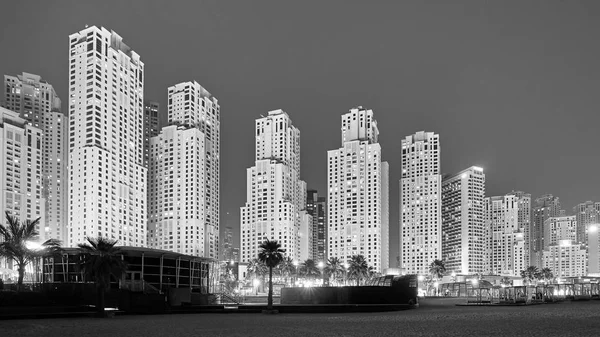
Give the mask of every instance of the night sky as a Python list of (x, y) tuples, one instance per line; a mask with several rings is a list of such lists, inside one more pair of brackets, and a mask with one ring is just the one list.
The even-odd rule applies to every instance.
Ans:
[(4, 1), (0, 7), (0, 73), (15, 75), (24, 71), (37, 74), (54, 85), (66, 111), (68, 96), (68, 35), (92, 24), (116, 31), (145, 63), (145, 100), (159, 100), (166, 115), (167, 86), (195, 79), (218, 99), (221, 106), (221, 228), (232, 226), (239, 233), (239, 207), (245, 203), (246, 168), (253, 165), (253, 144), (254, 120), (271, 109), (284, 109), (301, 132), (302, 160), (301, 176), (310, 187), (326, 194), (326, 151), (340, 147), (340, 115), (358, 105), (374, 110), (379, 126), (383, 156), (390, 164), (390, 261), (393, 266), (398, 249), (400, 142), (407, 135), (422, 130), (440, 133), (443, 173), (453, 173), (475, 164), (485, 169), (488, 195), (502, 195), (514, 189), (529, 192), (534, 198), (546, 193), (558, 195), (569, 214), (574, 204), (588, 200), (600, 201), (599, 182), (600, 106), (600, 1), (587, 1), (407, 1), (269, 1)]

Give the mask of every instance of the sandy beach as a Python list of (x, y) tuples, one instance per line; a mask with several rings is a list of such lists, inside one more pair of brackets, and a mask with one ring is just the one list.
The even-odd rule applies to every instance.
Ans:
[(38, 337), (43, 336), (146, 336), (150, 337), (191, 336), (463, 336), (600, 336), (600, 301), (566, 302), (557, 304), (511, 307), (459, 307), (437, 301), (433, 303), (424, 302), (419, 309), (381, 313), (307, 314), (284, 314), (274, 315), (252, 314), (193, 314), (138, 316), (119, 316), (109, 319), (98, 319), (86, 318), (64, 319), (19, 320), (0, 321), (0, 336)]

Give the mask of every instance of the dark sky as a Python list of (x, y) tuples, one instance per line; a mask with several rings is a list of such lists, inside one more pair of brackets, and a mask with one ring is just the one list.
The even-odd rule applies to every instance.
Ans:
[(221, 226), (232, 225), (239, 232), (239, 207), (245, 203), (246, 168), (253, 165), (253, 120), (270, 110), (283, 108), (302, 132), (302, 177), (310, 187), (326, 193), (326, 151), (340, 146), (340, 115), (358, 104), (374, 110), (378, 122), (384, 159), (390, 162), (390, 201), (391, 263), (398, 251), (398, 194), (400, 139), (421, 129), (441, 134), (442, 172), (453, 173), (472, 165), (483, 166), (487, 177), (487, 195), (502, 195), (516, 188), (533, 194), (533, 198), (548, 192), (558, 196), (569, 211), (576, 203), (588, 200), (600, 201), (599, 183), (600, 63), (600, 1), (587, 1), (416, 1), (291, 1), (4, 1), (0, 11), (0, 73), (15, 74), (25, 71), (38, 74), (54, 85), (63, 101), (67, 101), (68, 79), (68, 35), (92, 24), (118, 31), (130, 47), (140, 54), (146, 68), (145, 98), (158, 100), (165, 107), (167, 86), (195, 79), (219, 99), (222, 108), (221, 139)]

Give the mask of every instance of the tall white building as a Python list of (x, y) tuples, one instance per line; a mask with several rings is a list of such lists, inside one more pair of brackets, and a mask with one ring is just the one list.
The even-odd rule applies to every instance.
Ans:
[(558, 242), (550, 244), (543, 252), (542, 268), (549, 268), (555, 277), (569, 277), (586, 276), (588, 272), (588, 263), (586, 249), (584, 245), (579, 244), (572, 240), (558, 240)]
[(442, 237), (441, 198), (440, 149), (439, 135), (434, 133), (421, 131), (402, 140), (400, 194), (400, 253), (401, 267), (406, 273), (425, 274), (429, 273), (429, 266), (434, 260), (442, 258)]
[(549, 194), (547, 194), (535, 199), (535, 200), (532, 204), (531, 216), (530, 251), (530, 264), (541, 268), (542, 266), (544, 242), (544, 223), (548, 218), (561, 216), (562, 211), (559, 198)]
[(37, 75), (26, 73), (15, 76), (4, 75), (4, 83), (6, 99), (5, 105), (7, 109), (16, 112), (31, 125), (42, 130), (41, 158), (42, 176), (42, 196), (45, 201), (45, 208), (44, 221), (41, 227), (42, 236), (48, 239), (51, 238), (66, 241), (68, 171), (67, 119), (61, 111), (61, 102), (52, 85), (42, 79)]
[(547, 250), (550, 245), (555, 245), (562, 241), (566, 240), (576, 242), (577, 240), (577, 225), (576, 216), (562, 216), (560, 217), (552, 217), (547, 219), (544, 223), (544, 235), (543, 250)]
[[(27, 220), (41, 219), (37, 229), (40, 234), (40, 242), (47, 240), (43, 226), (45, 219), (45, 202), (42, 191), (42, 180), (43, 175), (41, 163), (42, 159), (42, 130), (31, 125), (17, 113), (4, 108), (0, 107), (0, 168), (0, 214), (3, 218), (1, 223), (5, 224), (5, 211), (14, 216), (23, 223)], [(0, 257), (0, 279), (6, 279), (12, 276), (16, 268), (11, 260)]]
[(248, 262), (257, 257), (260, 244), (267, 239), (278, 241), (286, 251), (286, 256), (298, 261), (301, 256), (299, 234), (301, 223), (301, 212), (306, 206), (306, 184), (300, 180), (300, 131), (293, 125), (289, 115), (282, 110), (269, 111), (268, 116), (257, 119), (255, 123), (255, 165), (247, 169), (247, 200), (240, 213), (241, 233), (241, 262)]
[(69, 36), (69, 196), (69, 222), (68, 244), (74, 246), (85, 241), (86, 237), (96, 237), (101, 236), (119, 240), (119, 246), (146, 246), (146, 169), (143, 164), (143, 127), (144, 111), (143, 96), (144, 66), (139, 55), (126, 45), (118, 34), (103, 28), (92, 26)]
[(600, 244), (599, 225), (595, 224), (588, 225), (588, 240), (587, 244), (588, 254), (588, 274), (591, 276), (600, 276)]
[(147, 169), (150, 161), (150, 139), (156, 136), (160, 133), (159, 122), (159, 110), (160, 106), (158, 102), (150, 101), (146, 101), (144, 104), (144, 121), (143, 126), (144, 148), (144, 164)]
[(509, 194), (504, 196), (495, 196), (486, 198), (486, 225), (489, 231), (489, 242), (487, 258), (489, 262), (490, 268), (489, 272), (495, 275), (514, 276), (519, 276), (521, 271), (525, 269), (528, 265), (527, 257), (525, 255), (525, 249), (524, 234), (522, 230), (519, 226), (519, 208), (519, 199), (515, 195)]
[(382, 162), (382, 151), (378, 139), (379, 131), (372, 111), (358, 107), (341, 116), (342, 132), (342, 148), (328, 151), (328, 196), (327, 215), (328, 223), (327, 240), (328, 258), (338, 258), (343, 261), (347, 261), (354, 255), (363, 255), (370, 266), (377, 272), (382, 272), (389, 267), (389, 192), (389, 167), (386, 162)]
[(218, 259), (219, 240), (219, 179), (220, 109), (217, 99), (195, 81), (177, 84), (168, 89), (168, 126), (163, 128), (159, 135), (150, 139), (149, 191), (148, 243), (151, 248), (168, 250), (191, 255)]
[(524, 250), (525, 259), (527, 264), (531, 265), (531, 199), (531, 195), (522, 191), (513, 191), (506, 195), (512, 195), (517, 198), (518, 212), (518, 216), (517, 221), (520, 232), (523, 232)]
[(586, 244), (588, 240), (587, 241), (588, 230), (589, 226), (594, 225), (600, 225), (600, 202), (587, 201), (576, 205), (573, 209), (573, 214), (575, 214), (577, 223), (577, 241), (580, 243)]
[(486, 272), (487, 268), (486, 254), (488, 235), (488, 231), (485, 225), (485, 175), (482, 168), (473, 166), (446, 178), (442, 182), (442, 257), (447, 271), (465, 275)]

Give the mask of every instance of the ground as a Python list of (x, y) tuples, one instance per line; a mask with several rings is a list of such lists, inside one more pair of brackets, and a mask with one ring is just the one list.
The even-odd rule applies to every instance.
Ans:
[(43, 336), (58, 336), (62, 337), (79, 336), (146, 336), (151, 337), (186, 336), (327, 336), (443, 336), (600, 336), (600, 301), (566, 302), (557, 304), (511, 307), (459, 307), (438, 302), (422, 303), (419, 309), (379, 313), (311, 314), (284, 314), (274, 315), (252, 314), (194, 314), (135, 316), (120, 316), (105, 319), (89, 318), (25, 320), (0, 321), (0, 336), (36, 337)]

